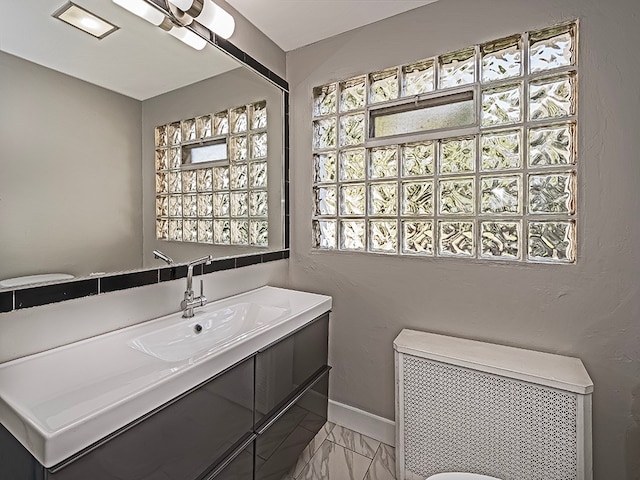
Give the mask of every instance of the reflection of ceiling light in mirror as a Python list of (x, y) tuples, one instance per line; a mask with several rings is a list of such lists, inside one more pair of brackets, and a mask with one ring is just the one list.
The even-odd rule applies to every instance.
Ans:
[(233, 34), (235, 27), (235, 23), (234, 19), (230, 14), (210, 0), (169, 0), (169, 2), (190, 16), (196, 19), (201, 24), (208, 28), (220, 37), (227, 39)]
[(118, 27), (70, 2), (69, 2), (56, 11), (52, 16), (97, 38), (101, 39), (118, 29)]
[(161, 28), (166, 31), (171, 35), (193, 48), (197, 50), (202, 50), (208, 42), (203, 38), (186, 28), (175, 26), (165, 14), (153, 7), (144, 0), (113, 0), (113, 2), (132, 13)]
[(178, 39), (197, 50), (201, 50), (207, 45), (207, 41), (198, 35), (184, 27), (176, 27), (174, 26), (168, 33)]
[(134, 14), (159, 27), (165, 20), (167, 16), (143, 0), (113, 0), (114, 3)]

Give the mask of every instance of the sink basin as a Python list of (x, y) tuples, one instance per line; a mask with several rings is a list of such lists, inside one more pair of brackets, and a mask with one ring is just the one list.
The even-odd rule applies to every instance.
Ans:
[(280, 317), (284, 317), (289, 313), (288, 309), (251, 303), (239, 303), (230, 306), (210, 311), (198, 311), (194, 317), (185, 319), (173, 325), (136, 337), (128, 342), (130, 347), (167, 362), (174, 362), (188, 360), (196, 360), (220, 348), (240, 341)]

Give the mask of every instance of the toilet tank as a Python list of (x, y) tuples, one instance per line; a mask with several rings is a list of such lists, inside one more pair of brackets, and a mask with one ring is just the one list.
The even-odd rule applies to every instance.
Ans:
[(591, 398), (593, 384), (581, 361), (576, 358), (405, 329), (394, 340), (396, 382), (396, 467), (398, 480), (423, 480), (428, 476), (443, 472), (469, 472), (493, 476), (505, 480), (592, 480), (591, 435)]

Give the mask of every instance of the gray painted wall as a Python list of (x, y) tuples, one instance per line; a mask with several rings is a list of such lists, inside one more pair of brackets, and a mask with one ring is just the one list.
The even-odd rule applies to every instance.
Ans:
[(78, 276), (100, 271), (115, 271), (140, 267), (142, 250), (141, 227), (141, 170), (140, 165), (141, 105), (138, 101), (10, 55), (0, 51), (0, 278), (61, 271)]
[[(640, 40), (638, 0), (614, 0), (605, 4), (597, 0), (445, 0), (288, 53), (287, 76), (292, 88), (292, 258), (290, 264), (291, 286), (332, 295), (334, 300), (330, 345), (332, 370), (331, 399), (392, 419), (394, 415), (394, 394), (392, 341), (402, 328), (411, 328), (580, 357), (595, 382), (594, 407), (594, 467), (596, 480), (640, 479), (640, 277), (638, 212), (640, 207), (637, 185), (640, 178), (638, 120), (639, 107), (637, 50)], [(575, 266), (513, 265), (453, 259), (394, 258), (380, 255), (318, 252), (311, 251), (311, 89), (317, 85), (424, 58), (526, 30), (537, 28), (580, 17), (579, 193), (578, 260)]]
[[(142, 145), (144, 240), (144, 255), (143, 262), (145, 266), (154, 266), (162, 262), (153, 259), (152, 251), (157, 248), (170, 256), (177, 262), (185, 262), (198, 257), (211, 254), (217, 257), (283, 249), (282, 230), (283, 207), (282, 202), (283, 142), (283, 95), (280, 89), (246, 68), (238, 68), (231, 71), (203, 81), (167, 93), (142, 102)], [(225, 109), (255, 102), (262, 100), (267, 100), (268, 132), (268, 155), (269, 237), (269, 248), (222, 246), (216, 246), (156, 240), (155, 223), (155, 163), (154, 130), (156, 126), (207, 114), (214, 114)]]

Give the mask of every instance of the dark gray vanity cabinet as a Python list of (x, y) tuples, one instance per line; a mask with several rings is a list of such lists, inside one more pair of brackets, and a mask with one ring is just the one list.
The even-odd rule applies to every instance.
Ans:
[(213, 463), (246, 435), (252, 433), (253, 411), (253, 359), (250, 358), (203, 384), (113, 436), (104, 440), (91, 451), (80, 457), (51, 470), (48, 475), (48, 480), (195, 480), (208, 470)]
[(184, 394), (105, 438), (52, 468), (43, 468), (5, 428), (0, 425), (0, 480), (280, 480), (294, 465), (300, 453), (327, 420), (328, 380), (327, 350), (329, 317), (327, 313)]

